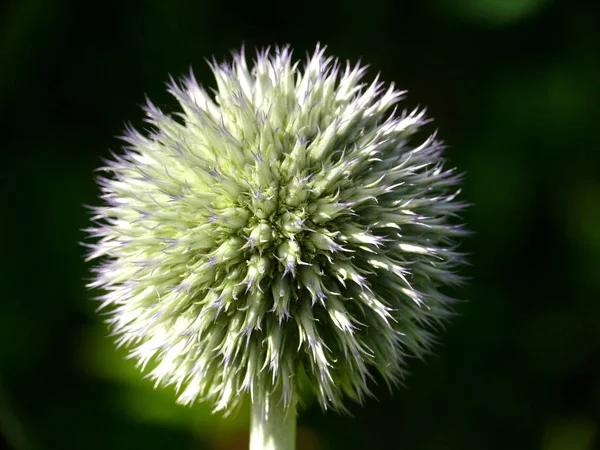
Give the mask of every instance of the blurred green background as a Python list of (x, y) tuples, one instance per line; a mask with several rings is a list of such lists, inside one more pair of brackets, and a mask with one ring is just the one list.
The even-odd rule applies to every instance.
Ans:
[(449, 324), (433, 357), (413, 361), (405, 389), (390, 394), (382, 387), (374, 387), (379, 400), (351, 406), (352, 418), (324, 412), (312, 404), (299, 417), (299, 449), (586, 450), (600, 448), (600, 153), (599, 149), (600, 1), (483, 0), (284, 2), (139, 2), (115, 0), (88, 3), (75, 0), (13, 0), (0, 6), (0, 123), (3, 129), (0, 162), (1, 223), (0, 395), (0, 447), (19, 450), (40, 449), (244, 449), (247, 444), (247, 413), (230, 418), (211, 415), (208, 404), (185, 408), (175, 405), (172, 389), (154, 391), (121, 352), (117, 352), (84, 287), (90, 266), (83, 263), (82, 231), (89, 221), (82, 204), (98, 204), (93, 171), (110, 149), (119, 150), (124, 121), (142, 126), (140, 107), (145, 94), (168, 109), (175, 105), (163, 88), (169, 74), (181, 75), (191, 66), (204, 85), (215, 86), (204, 58), (222, 59), (244, 42), (248, 48), (289, 42), (300, 59), (320, 40), (334, 56), (371, 63), (371, 77), (380, 70), (383, 79), (410, 91), (407, 106), (426, 105), (448, 147), (449, 161), (467, 173), (463, 198), (474, 205), (464, 215), (474, 235), (463, 245), (473, 265), (465, 270), (472, 283), (454, 294), (468, 301), (458, 305), (458, 316)]

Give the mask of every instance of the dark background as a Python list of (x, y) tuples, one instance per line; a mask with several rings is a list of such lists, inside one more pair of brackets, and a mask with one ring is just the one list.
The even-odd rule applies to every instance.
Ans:
[(463, 198), (473, 204), (464, 216), (474, 234), (463, 246), (473, 264), (464, 271), (472, 283), (454, 294), (466, 300), (443, 334), (435, 355), (412, 363), (406, 388), (392, 393), (375, 387), (379, 400), (351, 406), (352, 418), (323, 412), (312, 404), (299, 417), (299, 449), (433, 449), (438, 450), (499, 449), (588, 450), (600, 447), (600, 155), (598, 144), (600, 50), (599, 1), (485, 0), (286, 2), (159, 2), (14, 0), (0, 6), (0, 194), (0, 432), (6, 449), (244, 449), (247, 445), (247, 412), (232, 418), (211, 415), (209, 406), (178, 407), (171, 389), (155, 390), (115, 348), (84, 287), (90, 266), (83, 263), (82, 231), (89, 221), (82, 204), (98, 204), (93, 172), (110, 149), (118, 150), (125, 120), (140, 127), (144, 94), (168, 109), (174, 104), (163, 87), (169, 73), (178, 76), (193, 66), (198, 79), (208, 86), (214, 85), (204, 57), (222, 59), (244, 42), (247, 48), (290, 43), (300, 59), (320, 41), (337, 57), (371, 63), (371, 77), (380, 70), (383, 79), (409, 91), (407, 106), (426, 105), (448, 147), (450, 163), (467, 172)]

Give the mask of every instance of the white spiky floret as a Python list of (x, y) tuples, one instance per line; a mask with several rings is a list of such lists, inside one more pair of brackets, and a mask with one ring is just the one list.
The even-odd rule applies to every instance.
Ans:
[(289, 47), (258, 53), (251, 71), (242, 52), (229, 64), (210, 64), (218, 87), (212, 97), (190, 76), (168, 85), (183, 110), (170, 116), (148, 101), (144, 109), (152, 129), (144, 134), (128, 126), (125, 151), (106, 163), (99, 181), (105, 206), (93, 207), (95, 225), (87, 231), (93, 239), (88, 259), (102, 258), (90, 287), (104, 289), (101, 306), (108, 309), (110, 327), (143, 368), (149, 363), (156, 385), (176, 385), (181, 404), (210, 399), (218, 410), (232, 410), (246, 397), (277, 392), (286, 406), (306, 395), (314, 395), (323, 407), (343, 408), (343, 397), (362, 402), (375, 372), (392, 385), (404, 374), (406, 356), (423, 354), (433, 341), (431, 325), (449, 315), (452, 300), (439, 290), (462, 280), (454, 271), (464, 260), (455, 245), (464, 232), (457, 214), (465, 205), (455, 199), (461, 175), (444, 167), (442, 143), (432, 136), (420, 141), (415, 135), (427, 121), (423, 110), (395, 113), (404, 93), (377, 80), (364, 85), (365, 66), (341, 64), (318, 47), (303, 66), (293, 62)]

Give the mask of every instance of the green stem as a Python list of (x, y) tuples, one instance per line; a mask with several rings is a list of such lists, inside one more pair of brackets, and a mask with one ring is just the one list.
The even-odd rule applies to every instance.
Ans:
[(266, 398), (257, 399), (252, 403), (251, 408), (250, 439), (250, 450), (295, 450), (296, 420), (296, 416), (295, 405), (286, 410), (280, 397), (276, 395), (267, 395)]

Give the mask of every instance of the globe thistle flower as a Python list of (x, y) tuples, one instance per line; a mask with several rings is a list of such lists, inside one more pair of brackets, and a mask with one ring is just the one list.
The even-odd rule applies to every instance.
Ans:
[(404, 374), (406, 356), (424, 354), (433, 342), (431, 327), (449, 314), (452, 300), (439, 289), (461, 282), (455, 270), (462, 260), (455, 241), (465, 233), (455, 218), (465, 204), (455, 200), (461, 175), (444, 167), (443, 144), (432, 135), (422, 140), (415, 135), (427, 121), (423, 110), (398, 112), (404, 93), (378, 80), (364, 85), (365, 66), (341, 64), (318, 47), (303, 66), (294, 62), (289, 48), (260, 52), (250, 70), (242, 51), (230, 64), (210, 63), (218, 87), (212, 97), (190, 75), (179, 82), (171, 80), (169, 90), (182, 107), (171, 116), (148, 101), (144, 108), (151, 129), (143, 133), (128, 126), (123, 139), (128, 145), (102, 168), (109, 176), (99, 178), (104, 206), (94, 208), (89, 259), (102, 258), (90, 287), (103, 289), (101, 308), (108, 308), (110, 327), (143, 369), (152, 360), (150, 376), (159, 385), (175, 385), (180, 403), (189, 404), (198, 400), (213, 402), (216, 410), (231, 411), (247, 397), (267, 415), (292, 416), (298, 400), (313, 395), (323, 408), (343, 409), (344, 397), (361, 403), (375, 374), (392, 385)]

